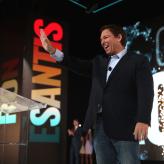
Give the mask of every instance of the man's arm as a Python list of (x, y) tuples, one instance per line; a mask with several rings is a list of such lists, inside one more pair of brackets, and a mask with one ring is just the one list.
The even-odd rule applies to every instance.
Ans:
[(63, 61), (64, 55), (64, 53), (56, 48), (52, 46), (43, 29), (40, 29), (40, 39), (44, 49), (48, 52), (49, 52), (50, 55), (54, 58), (55, 58), (56, 61), (59, 62)]
[(47, 51), (50, 55), (50, 56), (56, 60), (58, 62), (63, 62), (61, 63), (65, 66), (71, 71), (79, 75), (81, 75), (85, 77), (89, 77), (90, 79), (91, 73), (92, 61), (86, 60), (77, 59), (77, 58), (71, 56), (71, 57), (69, 56), (65, 57), (65, 60), (64, 57), (64, 53), (56, 48), (52, 46), (43, 29), (40, 29), (40, 38), (42, 45), (46, 52)]
[(148, 128), (150, 124), (151, 113), (153, 101), (154, 91), (153, 80), (150, 68), (150, 66), (146, 58), (144, 57), (142, 58), (141, 58), (140, 62), (138, 62), (136, 70), (136, 79), (137, 95), (138, 105), (137, 122), (134, 131), (134, 136), (136, 140), (143, 140), (147, 138), (148, 130)]

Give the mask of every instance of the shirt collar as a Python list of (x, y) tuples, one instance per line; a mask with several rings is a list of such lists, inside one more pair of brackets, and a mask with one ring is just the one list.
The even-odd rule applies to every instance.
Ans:
[(126, 48), (124, 49), (115, 55), (111, 56), (111, 58), (120, 59), (127, 53), (127, 49)]

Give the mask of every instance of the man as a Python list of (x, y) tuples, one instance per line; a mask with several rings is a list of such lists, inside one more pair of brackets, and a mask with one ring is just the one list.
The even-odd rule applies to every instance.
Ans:
[(72, 128), (67, 130), (68, 131), (68, 135), (72, 137), (71, 140), (69, 156), (70, 157), (69, 161), (70, 159), (70, 164), (78, 164), (80, 163), (79, 156), (81, 144), (81, 136), (82, 130), (79, 123), (78, 119), (74, 119), (72, 123), (73, 123), (73, 127)]
[[(121, 27), (114, 25), (105, 25), (100, 30), (100, 38), (101, 44), (106, 54), (97, 56), (92, 60), (92, 85), (88, 109), (86, 115), (84, 126), (85, 131), (90, 128), (94, 128), (94, 146), (97, 164), (139, 164), (140, 162), (138, 157), (139, 147), (138, 141), (143, 140), (147, 138), (148, 127), (150, 123), (150, 118), (154, 93), (153, 90), (153, 81), (148, 61), (143, 55), (137, 55), (127, 51), (125, 47), (126, 41), (126, 37), (125, 33)], [(41, 38), (44, 48), (51, 53), (52, 48), (47, 39), (42, 30), (41, 34)], [(51, 47), (51, 49), (47, 48)]]

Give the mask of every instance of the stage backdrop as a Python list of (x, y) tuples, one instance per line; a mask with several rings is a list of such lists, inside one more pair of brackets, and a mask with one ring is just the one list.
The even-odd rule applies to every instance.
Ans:
[[(1, 33), (0, 42), (1, 43), (0, 48), (0, 87), (2, 87), (11, 91), (19, 94), (21, 93), (22, 85), (22, 75), (23, 53), (23, 44), (24, 44), (22, 35), (24, 27), (22, 22), (22, 28), (19, 26), (21, 23), (20, 19), (15, 20), (10, 19), (6, 20), (1, 20), (1, 24), (0, 29)], [(5, 114), (1, 112), (0, 113), (0, 164), (6, 163), (7, 164), (16, 164), (21, 163), (21, 164), (25, 163), (26, 164), (27, 158), (26, 154), (27, 150), (27, 134), (24, 130), (27, 125), (25, 120), (23, 124), (23, 121), (24, 115), (27, 119), (28, 121), (28, 116), (27, 114), (27, 118), (25, 113), (21, 113)]]
[(141, 145), (140, 159), (143, 160), (164, 160), (164, 24), (163, 20), (164, 18), (162, 15), (161, 17), (155, 18), (148, 21), (143, 22), (139, 21), (129, 26), (125, 26), (124, 28), (127, 33), (128, 37), (127, 47), (133, 51), (134, 51), (140, 55), (145, 55), (151, 64), (151, 69), (154, 81), (154, 94), (155, 92), (153, 107), (151, 115), (151, 126), (149, 129), (148, 135), (148, 139), (140, 143)]
[[(45, 163), (52, 164), (53, 163), (66, 164), (66, 130), (67, 100), (67, 72), (61, 65), (56, 63), (42, 48), (39, 39), (39, 27), (44, 28), (52, 43), (67, 54), (68, 36), (67, 38), (68, 30), (67, 25), (63, 22), (54, 18), (53, 20), (42, 18), (31, 18), (28, 23), (22, 26), (21, 20), (6, 20), (6, 23), (1, 21), (2, 23), (0, 30), (3, 31), (0, 38), (1, 43), (0, 48), (0, 53), (1, 57), (0, 64), (0, 81), (1, 87), (8, 89), (24, 96), (46, 104), (48, 105), (46, 109), (32, 111), (24, 115), (18, 114), (13, 114), (5, 115), (0, 112), (0, 162), (8, 164), (26, 164), (26, 154), (27, 158), (28, 164), (41, 164)], [(151, 64), (152, 72), (154, 80), (154, 88), (155, 94), (151, 120), (151, 126), (149, 129), (148, 139), (141, 143), (141, 147), (140, 158), (143, 160), (164, 160), (164, 111), (163, 107), (164, 101), (164, 83), (163, 79), (164, 75), (163, 71), (164, 67), (164, 39), (164, 29), (163, 16), (148, 21), (142, 22), (139, 21), (133, 24), (124, 27), (128, 35), (128, 42), (127, 47), (141, 55), (145, 55)], [(27, 141), (22, 139), (22, 128), (25, 129), (26, 121), (30, 121), (26, 129), (28, 133)], [(28, 27), (25, 31), (21, 31), (24, 27)], [(7, 132), (4, 136), (4, 131)]]
[[(32, 110), (28, 112), (8, 114), (0, 113), (0, 163), (13, 164), (46, 164), (44, 163), (52, 164), (56, 163), (65, 164), (67, 152), (66, 141), (67, 129), (66, 131), (67, 99), (67, 71), (61, 64), (57, 64), (55, 60), (50, 57), (48, 53), (43, 50), (39, 37), (39, 29), (43, 28), (48, 36), (52, 44), (67, 54), (66, 44), (68, 40), (67, 35), (68, 31), (65, 31), (68, 29), (66, 23), (55, 19), (51, 20), (43, 18), (32, 18), (26, 21), (26, 25), (20, 28), (22, 22), (18, 20), (14, 20), (16, 25), (15, 30), (5, 27), (5, 22), (2, 29), (4, 32), (1, 38), (5, 46), (0, 48), (1, 58), (0, 67), (1, 72), (0, 77), (1, 87), (17, 93), (23, 96), (48, 105), (43, 109)], [(21, 34), (20, 29), (25, 27), (25, 29)], [(10, 27), (13, 22), (9, 23)]]
[(28, 155), (28, 164), (32, 164), (37, 163), (42, 164), (46, 163), (50, 164), (59, 163), (66, 163), (66, 133), (66, 126), (67, 104), (66, 100), (67, 94), (67, 72), (62, 65), (56, 63), (56, 61), (46, 52), (43, 49), (39, 38), (40, 34), (39, 30), (42, 28), (44, 29), (51, 42), (51, 44), (61, 50), (66, 54), (66, 48), (65, 44), (68, 39), (67, 36), (66, 25), (61, 21), (44, 19), (42, 18), (35, 18), (33, 22), (31, 30), (32, 30), (32, 36), (31, 41), (29, 37), (29, 52), (26, 52), (23, 62), (23, 95), (41, 103), (47, 104), (47, 109), (33, 110), (30, 113), (29, 140)]

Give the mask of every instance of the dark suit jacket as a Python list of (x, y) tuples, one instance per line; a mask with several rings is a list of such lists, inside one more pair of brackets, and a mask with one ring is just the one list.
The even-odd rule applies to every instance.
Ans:
[(150, 120), (153, 100), (154, 93), (153, 88), (153, 81), (148, 60), (142, 55), (138, 55), (129, 52), (123, 56), (110, 75), (106, 84), (107, 60), (106, 55), (97, 55), (92, 61), (92, 65), (88, 64), (89, 62), (77, 60), (69, 60), (69, 68), (74, 71), (78, 70), (78, 74), (81, 69), (87, 74), (89, 72), (87, 67), (92, 66), (92, 86), (90, 96), (89, 103), (83, 128), (85, 132), (90, 128), (94, 128), (96, 120), (96, 115), (98, 111), (100, 106), (102, 106), (102, 113), (104, 129), (106, 134), (111, 138), (121, 140), (127, 140), (131, 141), (134, 140), (133, 132), (137, 122), (141, 122), (145, 123), (150, 124)]
[(96, 119), (96, 114), (99, 110), (99, 106), (102, 106), (102, 113), (104, 129), (106, 134), (111, 138), (121, 140), (134, 140), (133, 131), (137, 122), (141, 122), (145, 123), (150, 124), (150, 120), (153, 100), (154, 93), (153, 88), (153, 81), (148, 61), (143, 55), (139, 55), (127, 53), (123, 57), (116, 66), (109, 77), (109, 78), (106, 84), (106, 71), (107, 65), (106, 58), (102, 55), (95, 58), (92, 63), (92, 85), (89, 103), (89, 105), (86, 116), (84, 127), (85, 130), (89, 128), (94, 127)]

